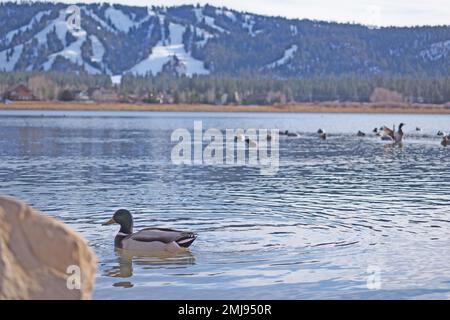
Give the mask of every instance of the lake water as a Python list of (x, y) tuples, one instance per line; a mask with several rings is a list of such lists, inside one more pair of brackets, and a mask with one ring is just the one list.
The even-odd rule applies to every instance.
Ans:
[[(337, 299), (450, 298), (450, 148), (441, 148), (437, 130), (450, 131), (450, 115), (440, 115), (206, 113), (0, 111), (0, 193), (17, 197), (48, 214), (61, 220), (83, 235), (98, 256), (98, 271), (94, 295), (95, 299)], [(275, 128), (300, 132), (300, 138), (280, 137), (280, 166), (277, 175), (261, 175), (259, 168), (244, 166), (172, 165), (170, 135), (175, 128), (193, 129), (194, 120), (203, 120), (203, 128)], [(187, 253), (169, 257), (128, 257), (115, 253), (113, 246), (116, 226), (102, 227), (100, 223), (110, 218), (115, 209), (127, 208), (134, 214), (136, 230), (149, 225), (196, 231), (200, 236)], [(405, 122), (406, 139), (402, 147), (391, 147), (372, 134), (360, 139), (354, 134), (360, 129), (369, 134), (373, 128)], [(319, 127), (325, 129), (330, 135), (328, 140), (322, 142), (315, 133)]]

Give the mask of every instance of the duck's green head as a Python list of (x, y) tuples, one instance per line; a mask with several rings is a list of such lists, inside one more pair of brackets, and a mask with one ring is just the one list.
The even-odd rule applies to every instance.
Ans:
[(133, 229), (133, 219), (131, 214), (128, 210), (124, 209), (120, 209), (115, 212), (112, 218), (108, 221), (102, 224), (103, 225), (109, 225), (117, 223), (121, 226), (120, 232), (127, 234), (131, 234)]

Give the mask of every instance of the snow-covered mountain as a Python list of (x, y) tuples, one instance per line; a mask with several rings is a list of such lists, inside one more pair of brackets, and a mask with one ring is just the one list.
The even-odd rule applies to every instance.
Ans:
[[(240, 74), (245, 72), (271, 74), (280, 77), (297, 77), (352, 73), (379, 74), (383, 73), (398, 74), (424, 73), (429, 74), (450, 74), (450, 26), (403, 28), (371, 28), (360, 25), (289, 19), (263, 16), (210, 6), (142, 7), (102, 4), (80, 4), (75, 8), (67, 4), (37, 3), (0, 3), (0, 71), (85, 71), (91, 74), (123, 75), (127, 73), (140, 74), (167, 72), (178, 74)], [(80, 24), (73, 23), (78, 16)]]

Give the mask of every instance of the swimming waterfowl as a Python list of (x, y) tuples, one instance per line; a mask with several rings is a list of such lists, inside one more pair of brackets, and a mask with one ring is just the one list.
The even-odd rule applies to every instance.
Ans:
[(320, 139), (325, 140), (327, 139), (327, 134), (324, 132), (323, 132), (319, 135)]
[(375, 127), (372, 132), (374, 133), (378, 133), (378, 129), (379, 128)]
[(319, 134), (323, 134), (324, 133), (324, 129), (323, 131), (320, 127), (317, 132)]
[(173, 252), (180, 250), (183, 248), (187, 248), (196, 240), (197, 236), (195, 233), (162, 228), (146, 228), (134, 233), (133, 232), (133, 218), (130, 212), (124, 208), (116, 211), (111, 219), (101, 225), (120, 224), (120, 229), (115, 238), (114, 243), (116, 248), (144, 252), (166, 251)]
[(363, 137), (367, 135), (363, 132), (359, 130), (357, 133), (358, 138), (359, 137)]
[(437, 132), (437, 136), (445, 136), (445, 133), (440, 130)]
[(423, 130), (419, 127), (416, 127), (416, 131), (420, 132), (421, 131)]
[(404, 134), (403, 130), (402, 129), (405, 124), (404, 123), (400, 123), (398, 130), (399, 131), (395, 131), (395, 124), (392, 130), (388, 128), (385, 125), (383, 128), (383, 134), (382, 140), (391, 140), (395, 142), (395, 143), (399, 143), (402, 141)]
[(441, 142), (441, 145), (445, 147), (449, 146), (450, 144), (450, 135), (446, 135), (448, 136), (444, 136)]
[(282, 135), (290, 137), (297, 137), (298, 135), (297, 133), (293, 132), (289, 132), (288, 130), (282, 131), (280, 129), (279, 134), (280, 135)]
[(239, 133), (235, 136), (235, 137), (234, 141), (237, 142), (238, 140), (243, 141), (245, 141), (247, 145), (251, 146), (252, 147), (257, 147), (257, 143), (249, 138)]

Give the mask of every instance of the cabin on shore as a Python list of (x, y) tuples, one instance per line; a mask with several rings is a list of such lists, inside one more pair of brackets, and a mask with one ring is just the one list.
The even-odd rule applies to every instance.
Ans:
[(20, 101), (30, 101), (37, 100), (33, 93), (27, 86), (23, 84), (20, 84), (16, 86), (11, 88), (5, 92), (4, 97), (5, 100)]

